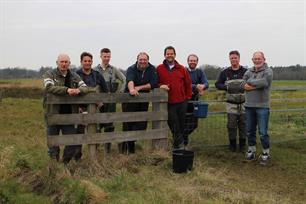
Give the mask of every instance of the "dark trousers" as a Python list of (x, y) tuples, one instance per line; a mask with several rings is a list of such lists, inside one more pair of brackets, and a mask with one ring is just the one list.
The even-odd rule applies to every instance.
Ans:
[(187, 110), (185, 118), (184, 131), (184, 136), (183, 134), (184, 140), (184, 144), (187, 145), (189, 140), (188, 137), (198, 126), (198, 118), (194, 116), (194, 107), (193, 103), (189, 102), (187, 105)]
[(237, 134), (237, 127), (239, 131), (239, 139), (246, 139), (246, 118), (245, 114), (238, 114), (228, 113), (227, 116), (227, 124), (229, 140), (236, 140)]
[[(107, 103), (103, 105), (100, 110), (101, 113), (114, 112), (116, 112), (116, 103)], [(114, 130), (115, 128), (113, 123), (102, 123), (104, 124), (100, 124), (100, 129), (102, 133), (102, 129), (104, 128), (104, 132), (114, 132)]]
[[(75, 125), (50, 125), (52, 126), (47, 126), (47, 135), (51, 136), (54, 135), (59, 135), (60, 131), (61, 131), (63, 135), (68, 134), (76, 134), (77, 131), (76, 130), (74, 126)], [(66, 164), (67, 163), (73, 158), (75, 158), (77, 160), (81, 158), (81, 145), (68, 145), (64, 147), (63, 160)], [(49, 146), (48, 149), (48, 153), (50, 157), (58, 160), (59, 158), (60, 149), (59, 146)]]
[(187, 108), (187, 102), (181, 102), (183, 103), (169, 104), (168, 102), (168, 125), (171, 131), (173, 138), (173, 146), (174, 148), (178, 148), (183, 145), (184, 138), (183, 137), (184, 133), (184, 129), (185, 119)]
[[(149, 103), (145, 102), (146, 103), (123, 103), (122, 106), (122, 111), (125, 112), (143, 112), (148, 111), (148, 109)], [(147, 121), (142, 121), (140, 122), (123, 122), (123, 131), (127, 131), (146, 130), (147, 128)], [(124, 142), (120, 144), (119, 145), (119, 149), (120, 153), (134, 153), (135, 151), (135, 141), (127, 141), (129, 142)]]

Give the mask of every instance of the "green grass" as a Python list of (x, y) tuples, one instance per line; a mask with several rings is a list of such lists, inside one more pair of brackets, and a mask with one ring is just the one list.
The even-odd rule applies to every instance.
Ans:
[[(122, 203), (162, 203), (210, 203), (214, 204), (225, 203), (306, 203), (306, 140), (300, 140), (306, 136), (305, 113), (299, 111), (287, 113), (272, 113), (270, 121), (270, 133), (272, 142), (271, 151), (272, 160), (270, 165), (266, 167), (260, 166), (257, 161), (249, 163), (244, 163), (244, 153), (230, 153), (224, 145), (227, 144), (226, 119), (224, 115), (211, 115), (207, 118), (200, 120), (199, 127), (191, 136), (190, 148), (196, 152), (193, 170), (186, 174), (173, 174), (172, 169), (171, 153), (160, 151), (152, 152), (146, 148), (147, 142), (138, 142), (136, 155), (118, 155), (116, 147), (110, 155), (104, 155), (100, 149), (98, 163), (92, 165), (88, 158), (87, 148), (83, 148), (84, 156), (80, 163), (71, 162), (68, 166), (49, 160), (47, 153), (43, 112), (40, 99), (28, 99), (4, 98), (0, 104), (0, 203)], [(279, 109), (289, 107), (306, 107), (302, 101), (291, 101), (286, 104), (279, 102), (272, 102), (272, 109)], [(224, 110), (219, 104), (210, 104), (209, 110)], [(293, 93), (299, 97), (304, 93)], [(282, 97), (280, 92), (278, 97)]]

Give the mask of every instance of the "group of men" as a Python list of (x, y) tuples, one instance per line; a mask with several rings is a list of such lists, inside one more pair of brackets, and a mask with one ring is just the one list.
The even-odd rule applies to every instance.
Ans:
[(270, 142), (268, 132), (269, 115), (270, 91), (273, 75), (272, 69), (268, 67), (265, 61), (264, 53), (259, 51), (255, 52), (252, 59), (254, 66), (248, 70), (240, 65), (240, 53), (237, 51), (230, 51), (229, 56), (231, 66), (223, 70), (220, 74), (215, 84), (217, 89), (226, 91), (226, 101), (228, 137), (229, 139), (229, 147), (231, 151), (236, 151), (236, 145), (237, 131), (239, 134), (239, 150), (243, 152), (245, 151), (246, 141), (246, 137), (248, 142), (248, 148), (245, 157), (247, 161), (255, 160), (256, 154), (256, 134), (257, 126), (262, 146), (262, 154), (258, 157), (261, 164), (266, 165), (270, 158), (270, 154), (269, 150), (270, 146)]
[[(80, 58), (81, 68), (75, 73), (69, 70), (70, 60), (69, 56), (65, 54), (60, 54), (56, 62), (58, 67), (44, 74), (45, 93), (74, 96), (97, 91), (96, 87), (102, 92), (124, 92), (136, 97), (141, 93), (150, 91), (155, 88), (161, 88), (168, 92), (168, 124), (173, 137), (173, 149), (183, 149), (188, 143), (188, 136), (197, 127), (198, 119), (192, 115), (193, 107), (188, 101), (196, 101), (209, 86), (207, 79), (203, 71), (197, 68), (198, 58), (195, 54), (189, 55), (187, 59), (188, 66), (184, 67), (175, 60), (176, 52), (174, 47), (169, 46), (164, 49), (164, 62), (155, 68), (149, 61), (149, 55), (145, 52), (140, 52), (137, 56), (136, 63), (130, 66), (127, 70), (126, 76), (117, 68), (109, 64), (111, 57), (111, 51), (107, 48), (103, 48), (100, 53), (101, 64), (92, 69), (93, 55), (87, 52), (83, 52)], [(216, 87), (227, 92), (228, 131), (231, 151), (236, 151), (236, 142), (237, 126), (239, 130), (239, 147), (242, 152), (246, 144), (246, 135), (248, 135), (248, 150), (246, 154), (246, 160), (255, 160), (256, 144), (256, 126), (258, 125), (263, 147), (262, 161), (267, 162), (269, 158), (269, 137), (267, 133), (269, 114), (269, 93), (272, 77), (272, 70), (266, 66), (263, 52), (255, 52), (253, 56), (254, 67), (248, 71), (239, 64), (240, 55), (238, 51), (231, 51), (230, 56), (231, 67), (222, 71), (216, 83)], [(60, 131), (64, 134), (84, 133), (85, 126), (79, 125), (75, 129), (74, 124), (68, 125), (47, 125), (47, 135), (58, 135)], [(67, 164), (71, 159), (80, 160), (82, 153), (80, 145), (65, 146), (63, 157), (63, 162)], [(53, 108), (54, 113), (64, 114), (86, 112), (86, 105), (75, 107), (71, 105), (63, 104)], [(139, 103), (122, 103), (122, 112), (148, 111), (148, 101)], [(123, 131), (143, 130), (147, 129), (147, 122), (123, 122)], [(119, 152), (126, 154), (135, 153), (135, 141), (119, 143)], [(106, 104), (102, 102), (97, 105), (101, 112), (116, 112), (116, 104)], [(48, 150), (49, 156), (54, 159), (59, 160), (59, 146), (50, 146)], [(99, 131), (114, 132), (114, 123), (99, 124)], [(192, 121), (192, 127), (186, 128), (187, 120)], [(111, 143), (105, 145), (106, 152), (110, 151)], [(118, 79), (121, 83), (119, 87)]]

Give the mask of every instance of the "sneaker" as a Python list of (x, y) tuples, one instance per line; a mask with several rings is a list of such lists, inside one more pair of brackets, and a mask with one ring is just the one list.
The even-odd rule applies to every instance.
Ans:
[(260, 164), (263, 165), (267, 165), (268, 164), (270, 159), (270, 155), (268, 153), (264, 153), (262, 154), (261, 154), (259, 158), (260, 160)]
[(245, 157), (245, 158), (247, 161), (251, 161), (255, 160), (255, 152), (253, 152), (249, 150), (246, 154)]

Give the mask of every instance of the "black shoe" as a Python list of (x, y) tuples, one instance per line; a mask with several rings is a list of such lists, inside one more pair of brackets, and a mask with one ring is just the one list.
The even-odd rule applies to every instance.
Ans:
[(128, 142), (128, 153), (133, 154), (135, 153), (135, 143), (133, 140), (132, 142)]
[(59, 155), (49, 155), (49, 156), (52, 160), (56, 160), (58, 163), (59, 159)]
[(105, 151), (106, 153), (110, 153), (111, 151), (111, 143), (107, 143), (103, 146), (105, 147)]
[(122, 154), (127, 154), (127, 148), (128, 150), (127, 146), (128, 146), (127, 142), (123, 142), (118, 144), (119, 153)]
[(70, 162), (71, 158), (68, 158), (64, 157), (63, 159), (63, 163), (66, 165)]

